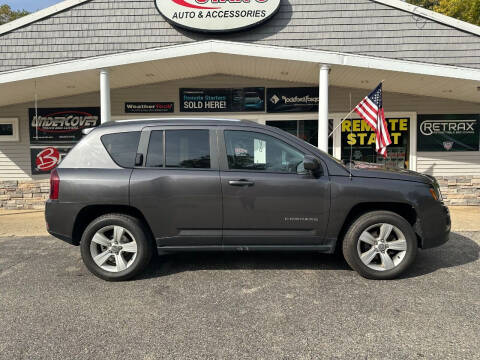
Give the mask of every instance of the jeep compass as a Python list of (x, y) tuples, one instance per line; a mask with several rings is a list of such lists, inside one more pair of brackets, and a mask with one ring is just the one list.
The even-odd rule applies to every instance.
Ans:
[(426, 249), (441, 245), (449, 239), (450, 219), (448, 208), (444, 206), (438, 184), (433, 177), (405, 170), (389, 169), (378, 166), (345, 166), (340, 162), (304, 141), (279, 129), (247, 121), (206, 119), (165, 119), (161, 120), (129, 120), (106, 123), (90, 131), (69, 153), (51, 175), (51, 194), (46, 206), (47, 227), (50, 234), (80, 248), (84, 264), (95, 276), (112, 281), (129, 279), (142, 272), (149, 263), (153, 254), (183, 251), (250, 251), (261, 250), (312, 251), (327, 253), (342, 252), (348, 264), (362, 276), (372, 279), (392, 279), (404, 272), (414, 261), (418, 248)]

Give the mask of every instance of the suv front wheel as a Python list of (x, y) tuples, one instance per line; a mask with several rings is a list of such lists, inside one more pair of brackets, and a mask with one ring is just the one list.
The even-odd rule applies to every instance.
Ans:
[(369, 279), (383, 280), (396, 278), (410, 266), (416, 257), (417, 247), (417, 243), (416, 236), (410, 224), (402, 217), (395, 213), (387, 211), (373, 211), (360, 216), (350, 227), (347, 232), (343, 241), (343, 252), (345, 259), (350, 266), (362, 276)]
[(90, 223), (85, 230), (82, 237), (80, 246), (83, 261), (88, 269), (95, 275), (105, 280), (112, 281), (118, 281), (127, 280), (142, 272), (149, 263), (152, 255), (153, 247), (144, 225), (141, 221), (134, 217), (122, 214), (108, 214), (99, 217)]

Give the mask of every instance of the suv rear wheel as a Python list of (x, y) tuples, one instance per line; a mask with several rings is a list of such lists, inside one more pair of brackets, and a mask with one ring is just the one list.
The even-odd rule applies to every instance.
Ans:
[(141, 221), (131, 216), (120, 214), (107, 214), (96, 219), (89, 224), (83, 234), (80, 246), (83, 261), (88, 269), (95, 275), (105, 280), (112, 281), (118, 281), (127, 280), (142, 272), (149, 263), (152, 255), (153, 249), (152, 245), (145, 227)]
[(392, 212), (386, 211), (374, 211), (361, 216), (351, 225), (346, 234), (343, 243), (343, 252), (345, 259), (350, 266), (362, 276), (366, 278), (379, 280), (396, 278), (402, 273), (411, 265), (415, 258), (417, 250), (417, 245), (416, 236), (410, 224), (402, 217)]

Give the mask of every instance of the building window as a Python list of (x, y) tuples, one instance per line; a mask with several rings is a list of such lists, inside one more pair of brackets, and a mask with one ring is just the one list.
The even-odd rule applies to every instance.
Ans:
[[(294, 135), (316, 147), (318, 146), (318, 120), (287, 120), (285, 121), (267, 121), (266, 125), (279, 128), (293, 135)], [(333, 136), (328, 138), (328, 144), (329, 154), (333, 156)], [(333, 121), (331, 118), (329, 121), (329, 135), (333, 129)]]
[(0, 142), (10, 142), (19, 141), (19, 137), (18, 118), (0, 118)]

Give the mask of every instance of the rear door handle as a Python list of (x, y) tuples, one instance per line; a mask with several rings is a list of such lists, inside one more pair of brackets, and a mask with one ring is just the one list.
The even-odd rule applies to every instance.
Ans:
[(234, 186), (253, 186), (255, 182), (244, 179), (239, 179), (241, 180), (231, 180), (229, 181), (229, 185)]

